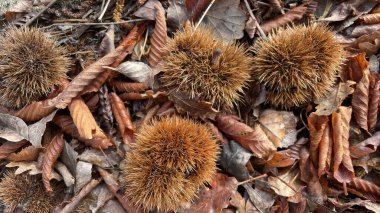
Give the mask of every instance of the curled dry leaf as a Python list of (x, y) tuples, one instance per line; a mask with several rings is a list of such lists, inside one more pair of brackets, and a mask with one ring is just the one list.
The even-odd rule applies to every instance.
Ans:
[(374, 202), (380, 202), (380, 187), (366, 180), (359, 178), (354, 178), (348, 185), (349, 190), (350, 192), (362, 197), (366, 199), (368, 199)]
[(305, 138), (301, 138), (293, 145), (288, 148), (288, 149), (275, 152), (271, 158), (266, 162), (265, 163), (266, 166), (270, 168), (279, 167), (287, 167), (293, 165), (299, 158), (300, 160), (299, 155), (300, 150), (308, 141), (309, 140)]
[(261, 127), (264, 131), (269, 139), (272, 141), (276, 148), (279, 147), (287, 147), (293, 145), (296, 140), (297, 132), (296, 128), (298, 119), (296, 117), (293, 112), (283, 111), (278, 111), (270, 109), (262, 111), (259, 117), (259, 122), (261, 125)]
[(169, 100), (171, 100), (174, 104), (177, 110), (181, 113), (187, 113), (194, 117), (198, 117), (204, 120), (204, 119), (209, 118), (214, 119), (218, 112), (217, 110), (212, 107), (212, 103), (200, 100), (199, 98), (191, 98), (190, 95), (184, 92), (176, 91), (174, 91), (169, 94)]
[(80, 136), (84, 138), (84, 139), (103, 138), (107, 138), (96, 122), (88, 107), (81, 98), (76, 98), (72, 100), (72, 101), (69, 105), (69, 110), (74, 123), (78, 130)]
[(368, 114), (368, 128), (370, 131), (374, 130), (374, 129), (376, 126), (378, 115), (379, 104), (380, 96), (380, 79), (374, 79), (373, 75), (370, 75), (369, 95)]
[(253, 129), (247, 125), (237, 120), (236, 117), (232, 116), (218, 115), (216, 117), (217, 127), (229, 137), (237, 142), (245, 148), (253, 153), (257, 157), (266, 159), (267, 158), (274, 153), (276, 149), (274, 145), (267, 137), (262, 129), (258, 125)]
[(65, 142), (63, 138), (63, 134), (59, 133), (54, 137), (50, 143), (46, 148), (43, 159), (42, 164), (42, 180), (45, 187), (48, 192), (52, 192), (54, 190), (53, 189), (50, 183), (52, 173), (54, 165), (61, 153), (64, 147)]
[(353, 94), (352, 101), (352, 107), (354, 116), (357, 123), (360, 127), (368, 132), (368, 117), (369, 95), (369, 78), (368, 67), (367, 65), (366, 71), (363, 72), (363, 76), (356, 86), (356, 88)]
[(122, 82), (120, 81), (112, 81), (111, 83), (110, 81), (110, 86), (115, 88), (118, 92), (131, 92), (138, 93), (145, 92), (148, 88), (148, 86), (146, 84), (142, 83)]
[[(6, 159), (10, 161), (16, 162), (21, 161), (33, 161), (37, 160), (38, 157), (41, 150), (33, 146), (29, 146), (24, 148), (23, 149), (16, 153), (11, 153)], [(1, 146), (0, 148), (1, 150)]]
[[(109, 72), (104, 72), (103, 66), (110, 66), (115, 67), (124, 59), (126, 55), (130, 54), (133, 50), (134, 46), (141, 36), (146, 27), (145, 23), (142, 25), (136, 25), (130, 32), (123, 40), (119, 46), (113, 51), (109, 53), (94, 63), (77, 75), (63, 91), (56, 97), (50, 100), (49, 101), (48, 106), (54, 106), (58, 108), (65, 108), (71, 101), (75, 97), (85, 89), (85, 92), (97, 91), (100, 87), (108, 78), (110, 74)], [(102, 72), (106, 73), (102, 77), (102, 82), (98, 82), (95, 86), (100, 86), (94, 88), (92, 85), (89, 85), (93, 80), (100, 80), (96, 77)], [(90, 88), (85, 88), (88, 84)]]
[(376, 132), (373, 136), (355, 145), (350, 147), (350, 151), (351, 157), (355, 158), (359, 158), (372, 153), (376, 151), (378, 146), (380, 145), (380, 132)]
[(66, 166), (62, 163), (58, 161), (57, 160), (54, 166), (54, 167), (59, 173), (62, 177), (64, 181), (66, 186), (68, 187), (72, 186), (75, 182), (75, 179), (70, 172)]
[(380, 33), (379, 31), (375, 31), (369, 34), (366, 34), (360, 37), (351, 43), (349, 45), (349, 49), (351, 49), (357, 52), (364, 52), (369, 56), (373, 55), (377, 53), (380, 47)]
[(347, 1), (340, 4), (337, 4), (331, 11), (326, 18), (320, 19), (322, 21), (329, 21), (331, 22), (342, 21), (349, 17), (350, 15), (355, 14), (356, 8), (361, 4), (365, 4), (366, 2), (366, 0), (355, 0), (353, 1)]
[(89, 146), (96, 149), (106, 149), (111, 146), (113, 146), (113, 144), (108, 138), (104, 138), (100, 137), (101, 138), (85, 139), (86, 138), (80, 136), (79, 132), (72, 119), (70, 116), (58, 115), (60, 116), (56, 116), (53, 120), (54, 123), (61, 128), (63, 132), (75, 138)]
[(142, 62), (136, 62), (128, 61), (119, 65), (115, 70), (116, 71), (117, 71), (134, 81), (141, 82), (139, 83), (147, 82), (151, 76), (152, 70), (148, 65)]
[(302, 19), (308, 8), (308, 3), (305, 3), (293, 8), (284, 14), (264, 23), (265, 24), (260, 25), (264, 32), (268, 33), (269, 32), (273, 29), (283, 26), (291, 22)]
[(380, 23), (380, 13), (377, 13), (373, 14), (366, 14), (359, 17), (358, 20), (359, 21), (362, 23), (367, 24), (376, 24)]
[(116, 93), (111, 93), (110, 98), (111, 105), (112, 111), (119, 128), (123, 141), (124, 144), (129, 144), (134, 143), (134, 138), (135, 128), (133, 124), (129, 113), (124, 104), (124, 103)]
[(356, 83), (353, 81), (348, 81), (344, 83), (342, 82), (341, 82), (335, 87), (332, 90), (330, 94), (324, 98), (315, 101), (315, 103), (319, 105), (316, 106), (316, 110), (315, 114), (320, 116), (327, 115), (325, 116), (330, 115), (338, 109), (338, 108), (346, 97), (354, 92), (354, 88), (350, 87)]
[(317, 166), (318, 164), (318, 151), (319, 145), (324, 138), (326, 126), (328, 126), (329, 118), (326, 116), (319, 116), (315, 113), (311, 113), (309, 116), (308, 120), (308, 124), (310, 135), (310, 158), (314, 165)]
[(348, 67), (348, 75), (347, 79), (354, 81), (357, 83), (361, 80), (364, 72), (363, 71), (367, 69), (369, 65), (369, 63), (366, 59), (366, 57), (364, 53), (361, 53), (354, 56), (348, 58), (348, 63), (347, 61)]
[(26, 140), (22, 140), (19, 142), (7, 142), (3, 143), (0, 147), (0, 159), (4, 159), (8, 157), (10, 155), (16, 151), (20, 148), (27, 144), (29, 142)]
[[(11, 162), (6, 165), (7, 168), (12, 168), (17, 167), (17, 168), (14, 173), (17, 175), (22, 173), (26, 172), (30, 175), (34, 175), (41, 174), (42, 172), (42, 171), (38, 162), (34, 161), (29, 161), (31, 162)], [(59, 174), (54, 171), (53, 170), (51, 177), (53, 179), (60, 181), (62, 180), (62, 178)]]
[(167, 29), (166, 24), (165, 11), (160, 2), (154, 6), (154, 7), (156, 11), (156, 21), (154, 31), (151, 40), (150, 39), (151, 45), (148, 60), (148, 64), (153, 67), (157, 66), (157, 64), (161, 61), (163, 54), (163, 47), (166, 45), (168, 37), (167, 36)]
[(333, 141), (333, 175), (336, 180), (343, 184), (346, 195), (347, 193), (346, 188), (346, 184), (352, 181), (355, 175), (352, 163), (350, 156), (349, 143), (348, 139), (349, 137), (349, 124), (350, 122), (352, 109), (350, 108), (342, 106), (338, 108), (338, 111), (333, 113), (332, 116)]
[(229, 177), (221, 173), (217, 173), (214, 178), (210, 183), (211, 189), (206, 187), (202, 188), (198, 196), (198, 197), (190, 207), (184, 210), (184, 213), (199, 212), (220, 212), (229, 205), (229, 201), (233, 193), (239, 193), (236, 192), (238, 184), (237, 180), (233, 177)]
[(39, 120), (53, 112), (55, 109), (55, 107), (53, 106), (47, 106), (47, 100), (44, 101), (34, 102), (33, 102), (30, 104), (15, 112), (14, 115), (22, 119), (27, 122), (33, 122)]
[(231, 42), (235, 39), (241, 39), (244, 35), (244, 30), (245, 26), (246, 16), (243, 10), (239, 6), (241, 0), (218, 0), (213, 4), (205, 16), (203, 22), (207, 25), (213, 27), (218, 36), (222, 38), (227, 42)]

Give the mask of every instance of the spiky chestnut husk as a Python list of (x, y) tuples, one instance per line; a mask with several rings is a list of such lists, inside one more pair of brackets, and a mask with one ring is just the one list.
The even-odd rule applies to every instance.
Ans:
[(319, 99), (326, 96), (329, 92), (334, 84), (339, 68), (343, 61), (345, 56), (343, 48), (335, 39), (333, 33), (324, 25), (318, 25), (314, 24), (309, 26), (302, 25), (285, 28), (281, 28), (269, 35), (268, 39), (261, 39), (257, 41), (253, 49), (255, 55), (253, 63), (253, 80), (258, 82), (266, 87), (267, 93), (267, 100), (272, 106), (280, 108), (289, 109), (298, 107), (315, 99)]
[(0, 199), (5, 206), (8, 211), (12, 212), (18, 207), (22, 207), (26, 212), (31, 213), (51, 212), (63, 199), (62, 195), (64, 187), (63, 185), (58, 183), (53, 185), (54, 192), (50, 194), (46, 192), (40, 175), (34, 175), (32, 176), (26, 173), (15, 175), (14, 172), (7, 171), (4, 176), (0, 182)]
[(57, 46), (57, 43), (45, 33), (35, 28), (28, 28), (26, 27), (20, 28), (10, 27), (0, 39), (0, 103), (8, 107), (16, 109), (20, 108), (34, 101), (37, 101), (45, 97), (55, 86), (60, 84), (61, 80), (65, 77), (69, 66), (69, 60), (66, 56), (66, 50), (62, 47)]
[(163, 59), (163, 73), (161, 77), (164, 86), (183, 92), (188, 92), (193, 97), (199, 97), (204, 100), (213, 102), (213, 106), (219, 109), (231, 109), (236, 102), (240, 100), (241, 97), (239, 93), (243, 92), (243, 88), (247, 86), (251, 72), (251, 64), (252, 60), (243, 46), (234, 44), (227, 44), (220, 40), (216, 39), (215, 33), (210, 29), (202, 26), (195, 30), (189, 23), (184, 30), (176, 33), (173, 39), (170, 40), (165, 47), (165, 51)]
[(210, 132), (206, 126), (196, 123), (192, 120), (175, 117), (164, 118), (160, 121), (155, 121), (151, 124), (142, 126), (136, 138), (136, 144), (132, 145), (131, 149), (127, 154), (122, 167), (123, 174), (122, 179), (126, 197), (135, 205), (146, 210), (157, 210), (161, 212), (177, 211), (185, 207), (195, 197), (199, 187), (210, 181), (216, 171), (216, 163), (218, 152), (218, 145)]

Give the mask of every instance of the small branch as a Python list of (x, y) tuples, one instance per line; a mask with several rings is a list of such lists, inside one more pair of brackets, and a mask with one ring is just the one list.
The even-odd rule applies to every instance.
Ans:
[(101, 21), (104, 15), (107, 10), (110, 3), (110, 0), (108, 0), (101, 14), (99, 15), (98, 20)]
[(260, 26), (256, 18), (252, 12), (252, 11), (249, 4), (247, 0), (244, 0), (245, 3), (248, 11), (253, 21), (256, 25), (261, 37), (267, 39), (267, 37), (265, 33), (261, 27)]
[(194, 31), (197, 29), (204, 18), (205, 16), (208, 12), (213, 4), (214, 4), (215, 0), (212, 0), (212, 1), (206, 9), (202, 16), (197, 23), (195, 27)]
[(242, 185), (249, 182), (255, 181), (255, 180), (267, 177), (267, 174), (262, 174), (264, 175), (260, 175), (249, 179), (238, 183), (238, 186)]
[(39, 15), (40, 17), (42, 13), (43, 13), (49, 8), (57, 2), (59, 0), (53, 0), (43, 9), (35, 16), (26, 23), (25, 26), (28, 26), (31, 25), (38, 17), (39, 19)]

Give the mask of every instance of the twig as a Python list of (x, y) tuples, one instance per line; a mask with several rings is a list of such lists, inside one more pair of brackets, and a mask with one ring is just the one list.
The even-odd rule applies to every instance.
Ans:
[(133, 19), (135, 20), (130, 20), (118, 22), (114, 22), (98, 23), (55, 23), (51, 25), (44, 27), (41, 28), (49, 28), (53, 26), (60, 26), (64, 25), (71, 26), (90, 26), (107, 25), (117, 25), (127, 23), (135, 22), (144, 21), (144, 19)]
[(254, 181), (258, 179), (260, 179), (268, 176), (266, 175), (268, 174), (263, 174), (258, 176), (257, 176), (244, 181), (238, 183), (238, 186), (242, 185), (246, 183)]
[(202, 16), (197, 23), (195, 27), (194, 31), (197, 29), (204, 18), (205, 16), (208, 12), (213, 4), (214, 4), (215, 0), (212, 0), (212, 1), (206, 9)]
[(265, 33), (261, 27), (260, 26), (256, 18), (252, 12), (252, 11), (249, 4), (247, 0), (244, 0), (245, 3), (248, 11), (253, 21), (256, 25), (261, 37), (267, 39), (267, 37)]
[(101, 177), (100, 179), (92, 179), (89, 183), (85, 185), (77, 195), (73, 197), (70, 201), (60, 212), (61, 213), (69, 213), (74, 212), (74, 211), (76, 207), (84, 197), (88, 194), (97, 186), (102, 182), (102, 181)]
[(26, 23), (25, 26), (29, 26), (31, 24), (38, 18), (40, 18), (38, 17), (54, 4), (59, 0), (53, 0), (44, 8), (35, 16)]
[(98, 20), (101, 21), (105, 13), (108, 8), (110, 1), (111, 0), (108, 0), (101, 14), (99, 15)]

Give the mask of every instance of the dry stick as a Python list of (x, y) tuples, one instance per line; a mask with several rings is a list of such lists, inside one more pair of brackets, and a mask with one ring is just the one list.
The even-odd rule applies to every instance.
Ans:
[(261, 37), (267, 39), (267, 37), (265, 33), (261, 27), (260, 26), (256, 18), (252, 12), (252, 11), (249, 4), (247, 0), (244, 0), (245, 3), (248, 11), (250, 15), (253, 20), (253, 21), (256, 25)]
[(69, 213), (74, 212), (74, 211), (76, 207), (84, 197), (88, 195), (92, 190), (102, 182), (102, 178), (98, 179), (92, 179), (89, 183), (85, 185), (77, 195), (73, 197), (70, 201), (60, 212), (61, 213)]
[(108, 0), (101, 14), (99, 15), (98, 20), (101, 21), (105, 13), (108, 8), (110, 1), (111, 0)]
[(59, 0), (53, 0), (43, 9), (35, 16), (26, 23), (25, 26), (29, 26), (31, 24), (44, 12)]
[(125, 198), (124, 198), (122, 194), (120, 194), (119, 186), (118, 184), (113, 178), (106, 170), (102, 168), (97, 166), (96, 168), (106, 184), (107, 187), (117, 199), (124, 209), (128, 212), (141, 212), (129, 203), (129, 201)]
[(215, 0), (212, 0), (212, 1), (206, 9), (202, 16), (199, 20), (196, 26), (195, 27), (194, 32), (196, 30), (204, 18), (205, 16), (208, 12), (213, 4), (214, 4)]
[(246, 183), (254, 181), (258, 179), (260, 179), (268, 176), (266, 175), (268, 174), (263, 174), (258, 176), (257, 176), (244, 181), (238, 183), (238, 186), (242, 185)]

